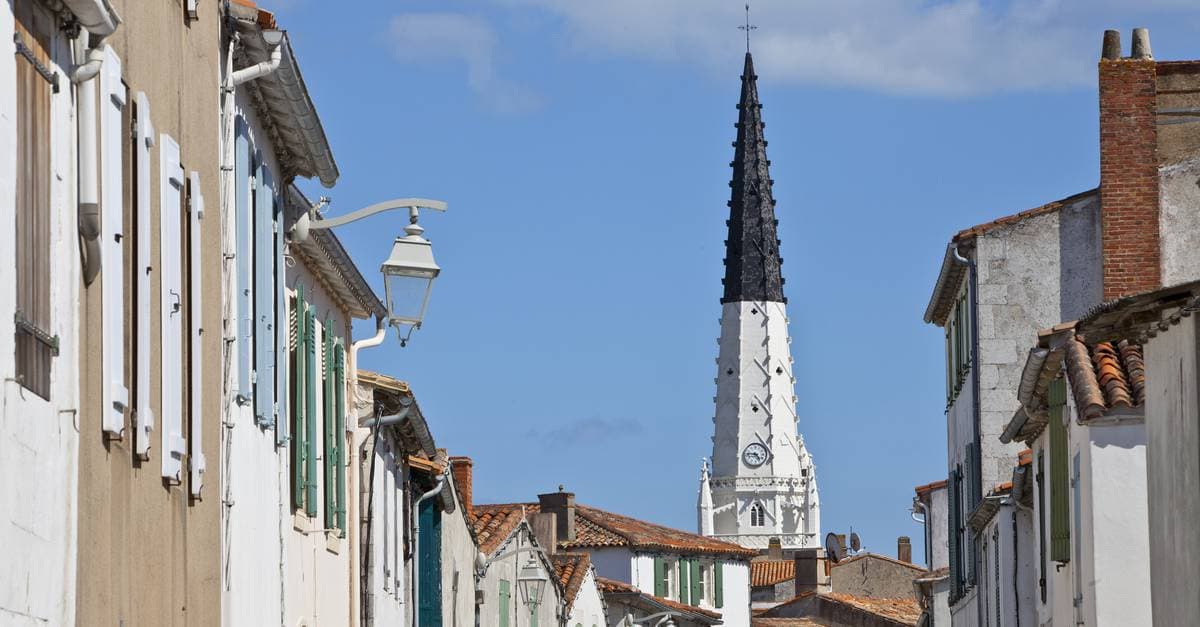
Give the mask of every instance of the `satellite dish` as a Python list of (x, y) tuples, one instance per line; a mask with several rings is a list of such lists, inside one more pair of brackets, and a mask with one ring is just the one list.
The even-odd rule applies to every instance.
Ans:
[(861, 544), (860, 539), (857, 533), (851, 531), (850, 540), (850, 546), (853, 552), (858, 553), (861, 549)]
[(832, 532), (826, 534), (825, 543), (825, 547), (828, 559), (834, 563), (839, 562), (842, 557), (842, 548), (837, 535)]

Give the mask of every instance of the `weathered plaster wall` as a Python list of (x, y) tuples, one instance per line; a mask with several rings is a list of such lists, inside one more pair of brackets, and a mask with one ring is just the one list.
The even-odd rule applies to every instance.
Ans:
[(947, 489), (944, 487), (930, 492), (927, 501), (926, 526), (930, 537), (927, 541), (931, 560), (927, 567), (932, 570), (948, 567), (949, 563), (948, 546), (948, 506)]
[[(188, 478), (180, 485), (164, 485), (161, 475), (161, 437), (162, 419), (159, 276), (151, 276), (151, 404), (156, 417), (148, 462), (135, 459), (133, 437), (107, 442), (101, 432), (101, 319), (100, 280), (82, 292), (79, 313), (81, 359), (77, 363), (83, 377), (79, 420), (80, 448), (79, 518), (87, 523), (79, 531), (77, 622), (89, 625), (212, 625), (221, 621), (219, 512), (221, 476), (219, 466), (220, 415), (221, 363), (221, 298), (204, 298), (201, 312), (202, 341), (201, 430), (206, 467), (202, 500), (190, 498)], [(181, 4), (116, 0), (111, 3), (125, 22), (107, 41), (120, 57), (130, 96), (145, 91), (156, 135), (165, 133), (178, 142), (184, 173), (199, 172), (200, 192), (208, 203), (205, 218), (201, 223), (202, 293), (221, 294), (221, 222), (218, 215), (218, 71), (219, 13), (214, 6), (189, 22)], [(165, 255), (181, 255), (180, 242), (160, 242), (159, 171), (162, 149), (161, 140), (151, 151), (151, 232), (136, 235), (152, 239), (152, 268), (160, 269)], [(132, 335), (131, 314), (127, 305), (126, 334)], [(134, 433), (127, 413), (125, 434)], [(73, 207), (64, 206), (63, 213), (73, 213)]]
[(442, 512), (442, 561), (442, 598), (443, 602), (442, 621), (443, 627), (470, 627), (474, 625), (474, 591), (475, 587), (474, 572), (474, 564), (478, 550), (475, 545), (462, 506), (458, 501), (457, 487), (453, 485), (453, 475), (447, 472), (446, 479), (454, 488), (456, 501), (453, 512)]
[(596, 584), (595, 574), (593, 570), (589, 569), (585, 576), (571, 609), (570, 614), (566, 622), (566, 627), (603, 627), (607, 624), (604, 604)]
[[(76, 308), (80, 273), (75, 206), (75, 122), (70, 84), (64, 77), (71, 64), (67, 40), (56, 29), (50, 52), (63, 89), (51, 96), (52, 246), (52, 332), (59, 336), (61, 350), (52, 367), (50, 401), (45, 401), (15, 383), (14, 334), (10, 331), (15, 309), (16, 277), (15, 237), (16, 147), (16, 64), (27, 62), (16, 54), (11, 35), (0, 39), (0, 107), (0, 217), (0, 319), (8, 326), (0, 338), (0, 472), (7, 479), (0, 483), (0, 544), (3, 548), (5, 577), (0, 577), (0, 623), (15, 625), (67, 625), (76, 623), (77, 478), (79, 454), (78, 312)], [(11, 2), (0, 7), (0, 32), (15, 32)]]
[[(518, 572), (530, 557), (528, 552), (506, 556), (491, 562), (481, 583), (484, 601), (479, 607), (479, 627), (499, 627), (498, 589), (500, 580), (508, 581), (512, 596), (509, 602), (509, 615), (508, 626), (513, 627), (530, 627), (530, 609), (522, 602), (517, 583)], [(547, 585), (541, 602), (538, 607), (538, 625), (543, 627), (559, 624), (557, 613), (559, 598), (557, 586)], [(494, 552), (492, 557), (506, 553), (513, 549), (532, 546), (535, 542), (531, 529), (527, 524), (522, 524), (509, 540)], [(552, 568), (539, 559), (541, 566), (548, 569), (547, 575), (553, 579)]]
[(1200, 155), (1160, 169), (1160, 231), (1162, 238), (1162, 274), (1164, 286), (1171, 286), (1200, 278), (1200, 255), (1195, 254), (1200, 247)]
[(1146, 401), (1148, 509), (1153, 615), (1155, 625), (1163, 626), (1187, 624), (1200, 614), (1200, 595), (1196, 594), (1195, 582), (1200, 581), (1200, 528), (1195, 524), (1200, 518), (1200, 438), (1200, 374), (1197, 359), (1200, 342), (1196, 316), (1191, 316), (1148, 341), (1144, 347), (1146, 366)]
[(906, 565), (872, 555), (866, 554), (836, 563), (831, 569), (832, 592), (861, 596), (881, 598), (916, 598), (913, 580), (922, 574), (922, 569), (911, 565)]

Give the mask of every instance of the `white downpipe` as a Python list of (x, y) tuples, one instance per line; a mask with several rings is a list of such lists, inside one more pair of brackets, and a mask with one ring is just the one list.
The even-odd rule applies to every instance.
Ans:
[(85, 283), (90, 283), (101, 269), (101, 258), (99, 240), (101, 232), (98, 190), (98, 174), (96, 84), (93, 80), (101, 68), (104, 57), (98, 40), (96, 47), (88, 47), (87, 41), (90, 36), (84, 32), (75, 41), (77, 58), (86, 60), (71, 70), (70, 81), (76, 85), (78, 118), (77, 127), (78, 172), (77, 209), (78, 230), (85, 248), (83, 271)]
[(272, 47), (269, 59), (251, 66), (233, 72), (232, 77), (231, 86), (235, 87), (246, 82), (251, 81), (274, 72), (280, 65), (282, 57), (282, 42)]
[(412, 606), (414, 627), (421, 627), (419, 622), (420, 592), (419, 586), (420, 576), (420, 550), (419, 513), (421, 503), (441, 491), (445, 481), (445, 476), (440, 474), (436, 476), (436, 483), (433, 488), (419, 497), (413, 505), (412, 513), (415, 523), (413, 529), (414, 552), (412, 584), (413, 588), (413, 601)]
[[(377, 331), (374, 336), (352, 342), (349, 353), (350, 387), (349, 398), (351, 402), (350, 414), (354, 416), (353, 426), (349, 425), (352, 433), (349, 449), (350, 456), (347, 474), (350, 479), (350, 485), (346, 487), (349, 494), (358, 494), (360, 490), (359, 456), (361, 448), (369, 432), (359, 427), (358, 396), (357, 355), (360, 349), (378, 346), (384, 341), (386, 334), (386, 327), (381, 317), (377, 321)], [(350, 579), (350, 612), (351, 624), (361, 620), (361, 554), (362, 540), (359, 536), (359, 524), (350, 524), (348, 532), (350, 551), (350, 571), (353, 575)], [(359, 499), (351, 498), (349, 504), (348, 511), (349, 521), (359, 521)]]

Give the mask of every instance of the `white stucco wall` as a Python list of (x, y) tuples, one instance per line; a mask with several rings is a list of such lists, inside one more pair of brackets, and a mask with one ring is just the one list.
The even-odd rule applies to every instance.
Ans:
[(452, 473), (446, 473), (446, 479), (455, 491), (454, 512), (442, 512), (441, 536), (442, 544), (442, 594), (443, 604), (442, 627), (472, 627), (474, 623), (475, 562), (478, 551), (473, 539), (462, 507), (457, 501), (457, 487), (453, 483)]
[[(403, 489), (402, 472), (397, 463), (396, 448), (390, 438), (381, 435), (378, 446), (361, 466), (362, 482), (371, 484), (371, 498), (370, 554), (369, 601), (375, 625), (405, 625), (408, 598), (405, 591), (406, 573), (403, 557), (402, 544), (406, 535), (402, 530), (406, 500)], [(374, 478), (371, 482), (371, 457), (375, 458)], [(365, 512), (369, 504), (364, 501), (361, 506)]]
[(1082, 520), (1085, 531), (1083, 540), (1091, 544), (1084, 546), (1085, 590), (1090, 624), (1101, 626), (1151, 625), (1151, 603), (1148, 512), (1146, 473), (1146, 443), (1145, 424), (1140, 422), (1126, 425), (1086, 427), (1090, 439), (1080, 443), (1080, 448), (1088, 447), (1088, 459), (1082, 477), (1084, 494), (1088, 496)]
[[(290, 481), (290, 450), (286, 447), (277, 447), (275, 430), (256, 424), (253, 404), (239, 404), (232, 393), (222, 400), (226, 414), (222, 420), (227, 426), (222, 432), (221, 488), (223, 501), (233, 504), (222, 509), (223, 615), (226, 622), (232, 624), (271, 624), (280, 622), (289, 599), (283, 592), (284, 537), (292, 532)], [(258, 121), (245, 89), (239, 89), (235, 96), (235, 114), (244, 117), (253, 146), (261, 150), (267, 167), (277, 173), (279, 169), (272, 143)], [(236, 294), (238, 290), (236, 260), (231, 260), (224, 274), (224, 314), (227, 328), (233, 330), (237, 315)], [(237, 357), (240, 338), (235, 338), (228, 348), (231, 355), (224, 373), (227, 381), (226, 389), (236, 393), (241, 365)], [(234, 207), (223, 207), (222, 224), (225, 250), (237, 251)]]
[(604, 604), (597, 586), (594, 569), (589, 568), (583, 580), (579, 591), (573, 603), (565, 627), (603, 627), (607, 624)]
[[(79, 253), (75, 205), (76, 125), (72, 103), (73, 91), (63, 66), (70, 67), (68, 44), (60, 30), (55, 30), (51, 41), (53, 69), (59, 76), (60, 92), (51, 96), (51, 216), (52, 265), (51, 282), (52, 332), (59, 336), (60, 350), (52, 365), (50, 401), (41, 399), (10, 379), (15, 376), (14, 336), (11, 329), (15, 308), (16, 268), (14, 207), (16, 172), (16, 63), (27, 62), (16, 54), (11, 35), (0, 40), (0, 133), (0, 225), (0, 320), (7, 326), (0, 336), (0, 416), (0, 475), (9, 478), (0, 484), (0, 536), (5, 574), (0, 580), (0, 625), (67, 625), (75, 623), (77, 508), (79, 372), (78, 333)], [(16, 29), (10, 3), (0, 8), (0, 31), (11, 33)]]
[(1200, 278), (1200, 256), (1194, 253), (1200, 244), (1200, 186), (1196, 185), (1200, 177), (1200, 157), (1160, 168), (1160, 224), (1163, 286), (1171, 286)]
[[(600, 548), (598, 549), (587, 549), (597, 576), (605, 578), (630, 583), (636, 586), (634, 572), (632, 554), (627, 548)], [(650, 577), (652, 578), (652, 565)]]

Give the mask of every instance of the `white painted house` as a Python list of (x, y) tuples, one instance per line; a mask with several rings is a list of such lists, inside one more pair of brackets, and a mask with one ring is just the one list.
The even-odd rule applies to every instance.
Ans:
[[(724, 625), (745, 626), (750, 624), (750, 561), (758, 552), (736, 544), (674, 529), (575, 503), (574, 494), (565, 491), (539, 495), (539, 502), (520, 506), (530, 515), (553, 515), (554, 543), (560, 551), (587, 552), (598, 576), (631, 586), (635, 591), (678, 606), (681, 611), (703, 616), (705, 612), (717, 615)], [(609, 612), (610, 625), (619, 623), (622, 617)]]
[(472, 522), (481, 555), (477, 567), (477, 626), (482, 627), (545, 627), (566, 625), (567, 615), (565, 591), (550, 559), (550, 552), (538, 542), (527, 515), (527, 509), (519, 504), (471, 505)]
[(607, 608), (594, 567), (587, 553), (556, 552), (550, 557), (563, 592), (564, 618), (564, 627), (607, 627)]
[(1021, 612), (1025, 621), (1037, 620), (1040, 624), (1150, 625), (1151, 609), (1148, 501), (1147, 497), (1145, 399), (1146, 372), (1141, 346), (1101, 333), (1084, 333), (1074, 322), (1042, 332), (1038, 346), (1029, 351), (1018, 392), (1021, 405), (1001, 437), (1005, 441), (1022, 440), (1032, 448), (1030, 461), (1032, 494), (1032, 535), (1026, 542), (1032, 559), (1017, 559), (1024, 570), (997, 583), (999, 590), (1022, 588), (1022, 606), (1036, 608), (1036, 614)]
[(351, 333), (351, 320), (384, 316), (384, 308), (331, 230), (314, 231), (301, 243), (286, 236), (294, 220), (313, 206), (291, 182), (297, 178), (314, 178), (331, 187), (338, 178), (338, 170), (285, 31), (279, 31), (272, 14), (245, 2), (229, 4), (230, 18), (223, 33), (222, 208), (226, 250), (224, 331), (227, 341), (221, 464), (223, 617), (228, 624), (348, 625), (355, 621), (359, 598), (351, 593), (351, 567), (357, 539), (356, 477), (347, 471), (356, 461), (350, 438), (355, 345)]

